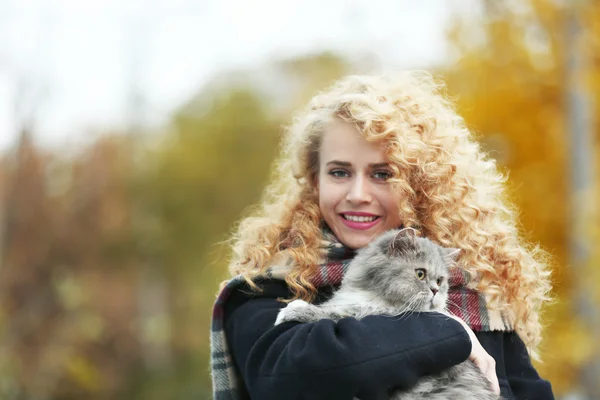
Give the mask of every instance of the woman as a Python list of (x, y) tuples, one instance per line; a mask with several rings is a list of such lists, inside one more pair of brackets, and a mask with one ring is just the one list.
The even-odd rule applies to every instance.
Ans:
[[(233, 258), (230, 269), (235, 277), (223, 288), (214, 309), (212, 333), (213, 381), (216, 399), (386, 399), (390, 390), (412, 387), (421, 376), (437, 372), (470, 358), (480, 367), (494, 389), (508, 399), (553, 399), (550, 383), (540, 378), (530, 362), (540, 340), (539, 310), (550, 289), (547, 268), (538, 251), (524, 245), (518, 235), (514, 212), (503, 197), (504, 179), (493, 161), (487, 158), (442, 93), (443, 87), (426, 72), (412, 72), (379, 76), (350, 76), (336, 83), (327, 91), (314, 97), (307, 108), (288, 129), (274, 176), (258, 213), (242, 221), (233, 240)], [(347, 259), (379, 234), (400, 226), (416, 228), (418, 232), (443, 246), (462, 249), (452, 283), (449, 308), (457, 316), (454, 320), (438, 313), (411, 314), (402, 319), (380, 316), (303, 324), (291, 322), (274, 326), (275, 319), (285, 300), (301, 299), (317, 303), (324, 301), (340, 282)]]

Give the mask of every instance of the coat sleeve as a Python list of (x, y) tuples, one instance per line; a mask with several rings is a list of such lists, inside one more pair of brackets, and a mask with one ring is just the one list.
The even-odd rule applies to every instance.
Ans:
[(263, 296), (253, 298), (238, 292), (232, 302), (233, 306), (226, 310), (225, 330), (235, 363), (251, 398), (266, 400), (286, 398), (290, 399), (301, 398), (336, 400), (357, 397), (364, 399), (387, 399), (389, 390), (397, 388), (408, 388), (415, 384), (419, 377), (437, 372), (466, 360), (471, 350), (471, 343), (468, 335), (459, 322), (437, 313), (415, 313), (399, 317), (369, 316), (359, 321), (353, 318), (344, 318), (336, 323), (330, 320), (322, 320), (315, 323), (301, 323), (289, 322), (274, 327), (274, 322), (279, 310), (285, 305), (274, 298)]
[(540, 377), (531, 363), (525, 344), (523, 342), (515, 332), (507, 332), (504, 336), (505, 368), (506, 374), (512, 392), (517, 400), (523, 399), (534, 400), (552, 400), (554, 397), (550, 383)]

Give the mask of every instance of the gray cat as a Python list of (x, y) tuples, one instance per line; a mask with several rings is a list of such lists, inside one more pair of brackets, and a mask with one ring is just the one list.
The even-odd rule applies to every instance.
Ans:
[[(424, 312), (435, 311), (445, 313), (448, 290), (448, 268), (453, 262), (460, 250), (443, 248), (425, 238), (416, 237), (412, 229), (408, 228), (403, 230), (394, 230), (384, 233), (366, 247), (358, 251), (357, 255), (349, 265), (340, 287), (329, 300), (317, 306), (300, 300), (293, 301), (279, 312), (275, 325), (288, 321), (313, 322), (323, 319), (338, 320), (345, 317), (353, 317), (360, 319), (368, 315), (382, 315), (397, 316), (406, 312)], [(427, 399), (431, 400), (456, 399), (498, 400), (502, 398), (492, 392), (489, 382), (472, 361), (468, 360), (438, 374), (421, 378), (415, 386), (407, 390), (392, 393), (391, 400), (416, 400)]]

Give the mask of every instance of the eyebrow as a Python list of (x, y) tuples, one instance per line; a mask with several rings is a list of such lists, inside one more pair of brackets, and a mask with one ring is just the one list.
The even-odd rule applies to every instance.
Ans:
[[(334, 160), (331, 161), (325, 164), (327, 165), (325, 166), (334, 165), (346, 167), (351, 167), (352, 165), (350, 162)], [(380, 168), (389, 167), (389, 163), (385, 162), (381, 163), (370, 163), (369, 166), (371, 168)]]

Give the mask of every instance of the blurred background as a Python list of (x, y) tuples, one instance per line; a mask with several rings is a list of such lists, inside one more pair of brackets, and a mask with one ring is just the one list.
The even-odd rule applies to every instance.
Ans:
[(600, 2), (592, 0), (421, 0), (240, 1), (230, 0), (86, 0), (0, 0), (0, 399), (210, 399), (209, 322), (218, 283), (227, 277), (228, 249), (223, 243), (246, 208), (259, 201), (282, 131), (292, 112), (315, 92), (345, 74), (391, 69), (428, 68), (445, 79), (464, 119), (507, 174), (514, 201), (520, 209), (523, 236), (551, 253), (555, 302), (546, 308), (542, 363), (535, 363), (541, 375), (551, 381), (558, 399), (600, 399), (600, 288), (598, 163), (600, 91)]

